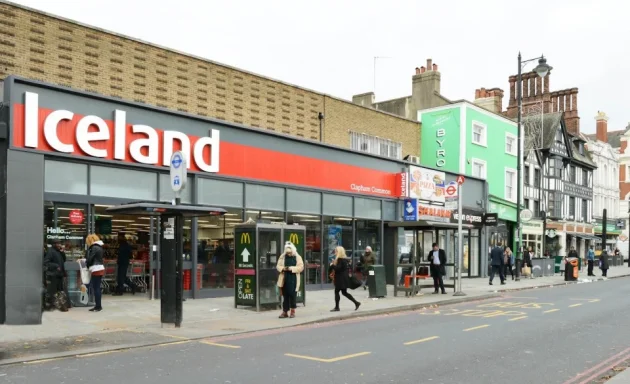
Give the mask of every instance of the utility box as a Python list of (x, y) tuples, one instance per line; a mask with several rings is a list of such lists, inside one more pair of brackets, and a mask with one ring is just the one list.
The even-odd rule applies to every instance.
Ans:
[[(306, 227), (298, 225), (250, 223), (235, 226), (235, 257), (234, 280), (235, 294), (234, 298), (235, 308), (239, 306), (251, 306), (260, 311), (261, 306), (278, 306), (279, 300), (276, 287), (278, 278), (277, 263), (284, 250), (285, 242), (290, 241), (294, 244), (299, 255), (304, 259), (304, 246)], [(305, 280), (306, 266), (300, 277), (300, 290), (297, 294), (296, 303), (305, 303)]]
[(367, 283), (369, 291), (369, 298), (381, 298), (387, 296), (386, 279), (385, 269), (383, 265), (373, 265), (368, 269)]

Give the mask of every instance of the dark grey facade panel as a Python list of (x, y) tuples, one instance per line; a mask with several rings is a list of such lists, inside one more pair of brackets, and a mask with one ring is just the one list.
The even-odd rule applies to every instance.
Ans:
[[(170, 183), (170, 174), (159, 174), (159, 201), (168, 202), (172, 201), (175, 197), (175, 194), (172, 190)], [(190, 204), (193, 202), (192, 197), (192, 191), (194, 188), (193, 182), (193, 178), (189, 176), (187, 179), (186, 186), (181, 192), (180, 197), (182, 203)]]
[(375, 220), (381, 220), (382, 213), (381, 212), (381, 200), (354, 197), (354, 216), (358, 218), (370, 219)]
[(285, 189), (280, 187), (274, 187), (250, 184), (246, 184), (246, 198), (245, 207), (250, 208), (284, 212), (285, 210)]
[(16, 151), (8, 151), (7, 213), (6, 233), (6, 249), (7, 255), (6, 270), (11, 272), (6, 275), (6, 324), (41, 324), (41, 301), (43, 246), (44, 237), (43, 226), (44, 220), (43, 205), (44, 183), (44, 156), (34, 155)]
[(287, 212), (296, 213), (303, 213), (320, 215), (322, 211), (321, 198), (321, 193), (317, 192), (303, 191), (291, 189), (287, 189)]
[[(484, 207), (487, 199), (485, 186), (486, 182), (485, 180), (476, 179), (468, 177), (462, 187), (462, 198), (463, 206), (474, 209), (479, 209)], [(457, 175), (448, 173), (445, 174), (445, 182), (448, 183), (457, 179)]]
[(392, 201), (383, 201), (383, 206), (382, 219), (386, 221), (397, 221), (396, 214), (396, 202)]
[(44, 184), (45, 192), (74, 194), (83, 195), (88, 195), (88, 164), (83, 164), (64, 161), (59, 161), (45, 160), (45, 165), (44, 170), (45, 180)]
[(126, 123), (131, 124), (139, 124), (148, 125), (156, 129), (178, 131), (195, 136), (208, 136), (209, 129), (219, 129), (221, 142), (227, 142), (287, 153), (388, 172), (399, 172), (403, 163), (390, 159), (379, 158), (321, 144), (274, 134), (227, 123), (223, 123), (191, 115), (168, 111), (97, 95), (77, 91), (17, 78), (10, 78), (7, 82), (9, 89), (8, 96), (12, 104), (17, 103), (24, 104), (24, 92), (31, 92), (39, 94), (39, 107), (55, 110), (64, 109), (80, 115), (93, 115), (113, 121), (114, 111), (118, 109), (126, 112)]
[(125, 198), (135, 200), (142, 200), (157, 201), (157, 173), (153, 172), (145, 172), (121, 168), (97, 166), (90, 166), (90, 191), (91, 195), (108, 197)]
[(352, 217), (353, 211), (353, 202), (352, 197), (348, 196), (329, 194), (324, 193), (323, 196), (323, 214), (333, 216)]
[(227, 181), (213, 179), (197, 178), (197, 203), (199, 204), (223, 207), (231, 207), (240, 208), (244, 207), (243, 183)]

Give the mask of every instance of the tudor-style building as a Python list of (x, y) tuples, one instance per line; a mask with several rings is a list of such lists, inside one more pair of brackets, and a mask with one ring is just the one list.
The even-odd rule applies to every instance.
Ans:
[[(523, 125), (525, 134), (523, 183), (524, 206), (533, 212), (535, 219), (523, 224), (523, 237), (524, 245), (533, 248), (539, 257), (548, 251), (550, 255), (566, 255), (571, 246), (575, 246), (579, 254), (583, 254), (590, 243), (596, 240), (593, 234), (592, 216), (593, 204), (593, 172), (596, 167), (585, 147), (586, 140), (580, 135), (571, 134), (567, 130), (563, 112), (545, 113), (541, 129), (541, 115), (531, 115), (524, 118)], [(545, 246), (543, 250), (542, 235), (546, 231)]]

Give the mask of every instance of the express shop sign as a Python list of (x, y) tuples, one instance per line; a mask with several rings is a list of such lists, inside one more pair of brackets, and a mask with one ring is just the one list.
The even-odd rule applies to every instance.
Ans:
[(78, 114), (68, 109), (53, 110), (40, 107), (39, 94), (32, 92), (24, 92), (24, 103), (13, 103), (13, 117), (12, 140), (14, 147), (131, 163), (168, 167), (170, 158), (173, 152), (180, 150), (185, 154), (189, 170), (196, 172), (215, 173), (225, 176), (278, 183), (377, 196), (400, 197), (402, 190), (397, 184), (397, 174), (378, 170), (236, 143), (221, 141), (219, 129), (211, 129), (208, 136), (198, 137), (171, 130), (163, 130), (143, 124), (129, 124), (125, 111), (120, 108), (112, 108), (113, 121), (102, 116)]

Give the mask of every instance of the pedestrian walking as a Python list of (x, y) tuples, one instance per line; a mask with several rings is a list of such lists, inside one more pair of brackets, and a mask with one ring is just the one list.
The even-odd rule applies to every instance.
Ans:
[(300, 289), (301, 277), (304, 267), (303, 259), (297, 252), (295, 245), (290, 242), (286, 242), (284, 252), (277, 261), (277, 268), (279, 275), (277, 285), (280, 289), (283, 300), (283, 310), (279, 318), (294, 318), (295, 314), (297, 295)]
[(350, 286), (349, 267), (345, 249), (339, 246), (334, 249), (335, 258), (330, 267), (332, 279), (333, 279), (335, 288), (335, 306), (330, 312), (334, 312), (340, 311), (339, 302), (340, 304), (340, 293), (344, 295), (349, 300), (355, 304), (355, 310), (359, 309), (361, 303), (355, 300), (353, 296), (348, 293), (347, 290)]
[(119, 245), (117, 261), (117, 279), (116, 292), (112, 295), (117, 296), (123, 296), (125, 284), (130, 288), (133, 295), (135, 295), (137, 288), (136, 284), (132, 282), (130, 278), (127, 275), (129, 265), (132, 259), (132, 246), (128, 243), (124, 233), (118, 233), (118, 245)]
[(492, 249), (491, 254), (491, 262), (492, 268), (490, 276), (489, 285), (493, 285), (493, 280), (496, 273), (498, 270), (500, 277), (501, 285), (505, 285), (504, 266), (504, 251), (501, 246), (501, 242), (498, 242), (496, 246)]
[(592, 245), (591, 245), (587, 253), (587, 262), (588, 266), (587, 273), (588, 276), (595, 276), (593, 272), (593, 271), (595, 256), (594, 250)]
[(532, 261), (535, 256), (535, 254), (532, 248), (533, 247), (529, 247), (524, 256), (524, 266), (528, 267), (530, 272), (529, 274), (529, 278), (532, 279), (534, 278), (532, 273), (533, 263)]
[(514, 261), (514, 257), (513, 253), (509, 247), (506, 247), (506, 248), (504, 252), (504, 258), (505, 270), (504, 275), (507, 279), (507, 274), (508, 270), (511, 276), (512, 280), (514, 280), (514, 273), (513, 269)]
[(367, 288), (367, 278), (369, 269), (376, 263), (376, 259), (372, 252), (372, 248), (369, 246), (367, 246), (364, 254), (361, 259), (362, 269), (362, 277), (364, 290), (368, 289)]
[(96, 234), (89, 234), (86, 239), (86, 243), (88, 247), (86, 261), (89, 270), (91, 275), (90, 280), (90, 286), (95, 298), (95, 306), (88, 311), (95, 312), (99, 312), (103, 310), (101, 301), (102, 295), (102, 289), (101, 284), (104, 273), (103, 258), (103, 243)]
[(56, 307), (59, 310), (64, 312), (68, 310), (67, 305), (68, 301), (65, 293), (63, 281), (65, 273), (64, 264), (65, 258), (62, 252), (62, 246), (60, 240), (54, 238), (51, 245), (48, 249), (45, 255), (43, 264), (45, 273), (46, 284), (45, 303), (45, 309), (50, 310)]
[(429, 252), (427, 260), (429, 261), (430, 265), (430, 273), (433, 279), (434, 285), (434, 290), (433, 294), (438, 294), (440, 288), (442, 294), (446, 294), (445, 287), (444, 288), (443, 278), (446, 274), (445, 266), (447, 261), (446, 252), (442, 249), (440, 249), (437, 243), (432, 243), (432, 252)]
[(607, 251), (603, 250), (600, 255), (600, 261), (599, 259), (600, 266), (601, 271), (602, 269), (602, 277), (607, 277), (607, 272), (609, 268), (608, 255)]

